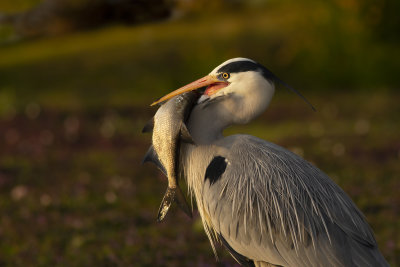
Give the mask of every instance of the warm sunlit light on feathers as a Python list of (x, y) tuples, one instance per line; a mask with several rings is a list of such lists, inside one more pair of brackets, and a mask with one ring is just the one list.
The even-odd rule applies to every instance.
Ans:
[[(220, 241), (237, 261), (245, 266), (389, 266), (378, 249), (373, 233), (362, 214), (344, 191), (319, 169), (300, 157), (282, 147), (256, 137), (247, 135), (234, 135), (225, 137), (221, 134), (225, 128), (233, 124), (242, 124), (247, 123), (262, 113), (267, 107), (275, 91), (275, 82), (285, 84), (263, 66), (251, 60), (243, 58), (236, 58), (227, 61), (215, 68), (208, 76), (228, 84), (211, 94), (202, 96), (191, 112), (187, 125), (195, 144), (182, 144), (179, 165), (187, 182), (190, 192), (195, 199), (207, 234), (213, 247), (215, 242)], [(194, 82), (184, 90), (196, 90), (204, 85)], [(221, 73), (229, 73), (229, 79), (221, 78)], [(300, 93), (290, 88), (304, 99)]]

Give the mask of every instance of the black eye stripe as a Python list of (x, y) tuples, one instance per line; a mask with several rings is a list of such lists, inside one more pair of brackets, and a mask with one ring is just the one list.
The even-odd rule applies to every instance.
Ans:
[(223, 66), (217, 71), (221, 73), (227, 72), (230, 73), (244, 72), (247, 71), (254, 71), (259, 69), (261, 65), (260, 64), (249, 61), (234, 61)]
[(271, 81), (275, 81), (275, 76), (266, 68), (260, 64), (258, 63), (246, 60), (240, 60), (242, 61), (237, 61), (229, 63), (221, 67), (217, 72), (220, 73), (237, 73), (249, 71), (259, 71), (266, 79)]
[(302, 95), (296, 90), (291, 87), (276, 76), (269, 70), (260, 64), (256, 62), (248, 60), (242, 59), (244, 60), (238, 60), (224, 65), (217, 70), (217, 73), (238, 73), (243, 72), (254, 71), (258, 72), (267, 80), (272, 83), (279, 83), (287, 88), (291, 91), (295, 93), (311, 106), (311, 107), (315, 112), (315, 109), (306, 98)]

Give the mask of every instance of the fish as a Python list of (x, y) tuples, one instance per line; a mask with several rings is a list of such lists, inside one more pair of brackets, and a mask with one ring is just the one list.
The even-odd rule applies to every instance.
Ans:
[(181, 142), (195, 144), (186, 126), (185, 122), (189, 115), (199, 96), (197, 92), (191, 91), (176, 96), (161, 105), (152, 119), (144, 127), (142, 132), (148, 132), (152, 131), (152, 144), (145, 156), (143, 162), (151, 161), (168, 177), (168, 186), (161, 203), (156, 220), (160, 222), (164, 219), (173, 201), (177, 202), (178, 206), (190, 217), (192, 217), (192, 212), (179, 186), (178, 180), (179, 162), (179, 154)]

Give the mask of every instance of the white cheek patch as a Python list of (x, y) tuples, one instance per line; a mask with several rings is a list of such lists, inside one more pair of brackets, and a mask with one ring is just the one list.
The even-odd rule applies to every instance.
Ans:
[(216, 93), (210, 96), (212, 97), (209, 98), (213, 99), (219, 97), (225, 96), (231, 94), (232, 92), (231, 88), (232, 87), (229, 86), (225, 87), (220, 90)]

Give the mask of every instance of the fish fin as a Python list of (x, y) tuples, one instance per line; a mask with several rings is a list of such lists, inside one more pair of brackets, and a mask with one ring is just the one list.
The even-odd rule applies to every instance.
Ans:
[(143, 164), (147, 162), (151, 162), (154, 163), (167, 177), (167, 172), (165, 168), (159, 159), (157, 154), (154, 149), (153, 145), (152, 144), (146, 153), (142, 161), (142, 165)]
[(175, 201), (184, 213), (185, 212), (191, 219), (192, 217), (192, 211), (189, 206), (179, 186), (178, 185), (175, 191), (176, 194)]
[(154, 117), (146, 123), (142, 130), (142, 133), (152, 132), (154, 127)]
[(180, 136), (181, 140), (186, 143), (192, 144), (196, 144), (195, 143), (192, 137), (185, 124), (183, 122), (181, 125)]
[(157, 217), (157, 222), (161, 222), (165, 217), (171, 205), (175, 198), (175, 196), (176, 190), (169, 187), (168, 187), (165, 193), (160, 206), (159, 209)]

